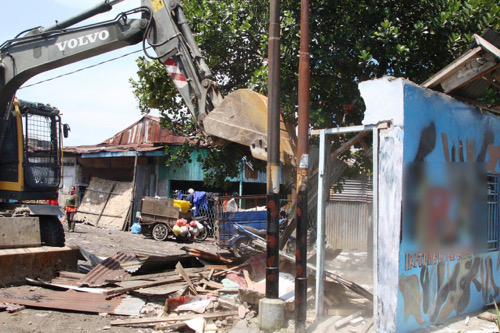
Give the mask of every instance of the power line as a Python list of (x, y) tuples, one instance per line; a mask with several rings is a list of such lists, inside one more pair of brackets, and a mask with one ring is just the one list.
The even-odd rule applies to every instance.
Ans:
[[(74, 71), (59, 75), (52, 78), (47, 79), (28, 85), (20, 87), (19, 89), (27, 88), (60, 78), (66, 76), (74, 74), (78, 72), (102, 65), (106, 63), (118, 60), (125, 57), (139, 52), (145, 51), (141, 48), (140, 50), (133, 51), (123, 55), (103, 61), (95, 64), (78, 69)], [(148, 47), (146, 49), (150, 48), (152, 47)]]

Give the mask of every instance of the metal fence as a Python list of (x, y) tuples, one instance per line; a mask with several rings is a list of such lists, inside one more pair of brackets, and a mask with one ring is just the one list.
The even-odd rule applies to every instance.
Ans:
[(370, 229), (372, 213), (372, 204), (367, 202), (343, 201), (333, 201), (326, 204), (325, 221), (325, 235), (327, 240), (334, 248), (367, 251), (368, 245), (368, 238), (370, 235)]
[[(209, 223), (211, 226), (211, 231), (209, 234), (209, 238), (214, 236), (216, 216), (217, 216), (217, 211), (221, 212), (223, 209), (222, 205), (226, 202), (227, 203), (230, 199), (234, 198), (237, 205), (238, 209), (247, 209), (254, 208), (258, 206), (266, 206), (267, 195), (262, 195), (260, 196), (225, 196), (217, 197), (213, 199), (208, 199), (208, 204), (206, 208), (202, 208), (197, 212), (197, 216), (204, 216), (208, 217)], [(288, 201), (285, 198), (283, 201), (284, 202)], [(184, 196), (184, 200), (187, 198)]]

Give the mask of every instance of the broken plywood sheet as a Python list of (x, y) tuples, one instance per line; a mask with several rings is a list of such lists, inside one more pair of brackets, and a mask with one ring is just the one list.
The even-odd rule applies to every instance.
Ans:
[(127, 218), (131, 203), (133, 186), (132, 182), (120, 182), (94, 177), (93, 176), (75, 216), (75, 220), (80, 221), (104, 228), (122, 230)]
[(99, 227), (110, 229), (123, 230), (124, 226), (125, 226), (132, 202), (133, 188), (132, 182), (115, 182), (115, 186), (106, 206), (103, 214), (99, 222)]
[(113, 188), (113, 181), (108, 180), (95, 177), (93, 177), (90, 182), (90, 183), (85, 192), (83, 199), (79, 206), (75, 215), (75, 220), (80, 221), (94, 225), (97, 225), (99, 219), (103, 212)]
[(132, 316), (139, 315), (140, 310), (145, 303), (142, 299), (130, 296), (117, 296), (106, 300), (106, 295), (80, 292), (71, 290), (65, 291), (58, 291), (42, 289), (34, 291), (7, 289), (0, 290), (0, 302), (13, 303), (40, 308), (56, 309), (81, 312), (102, 313), (106, 313), (118, 315), (127, 315)]

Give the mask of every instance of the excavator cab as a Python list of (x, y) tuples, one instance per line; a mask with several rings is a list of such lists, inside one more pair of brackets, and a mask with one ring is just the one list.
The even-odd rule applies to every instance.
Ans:
[(43, 200), (56, 198), (61, 178), (61, 154), (62, 144), (61, 135), (63, 127), (61, 123), (60, 113), (58, 109), (44, 104), (27, 102), (15, 99), (8, 126), (10, 127), (4, 140), (0, 155), (0, 198), (14, 200)]

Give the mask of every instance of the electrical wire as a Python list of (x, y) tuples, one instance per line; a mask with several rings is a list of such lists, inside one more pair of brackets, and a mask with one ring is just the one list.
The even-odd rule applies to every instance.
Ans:
[[(106, 63), (118, 60), (125, 57), (136, 53), (142, 52), (144, 51), (141, 47), (141, 49), (130, 52), (126, 54), (97, 63), (89, 66), (83, 67), (74, 71), (66, 73), (47, 79), (28, 85), (20, 87), (19, 90), (22, 89), (34, 86), (50, 81), (61, 78), (65, 76), (71, 75), (88, 69), (102, 65)], [(152, 47), (148, 47), (146, 48), (150, 48)]]

